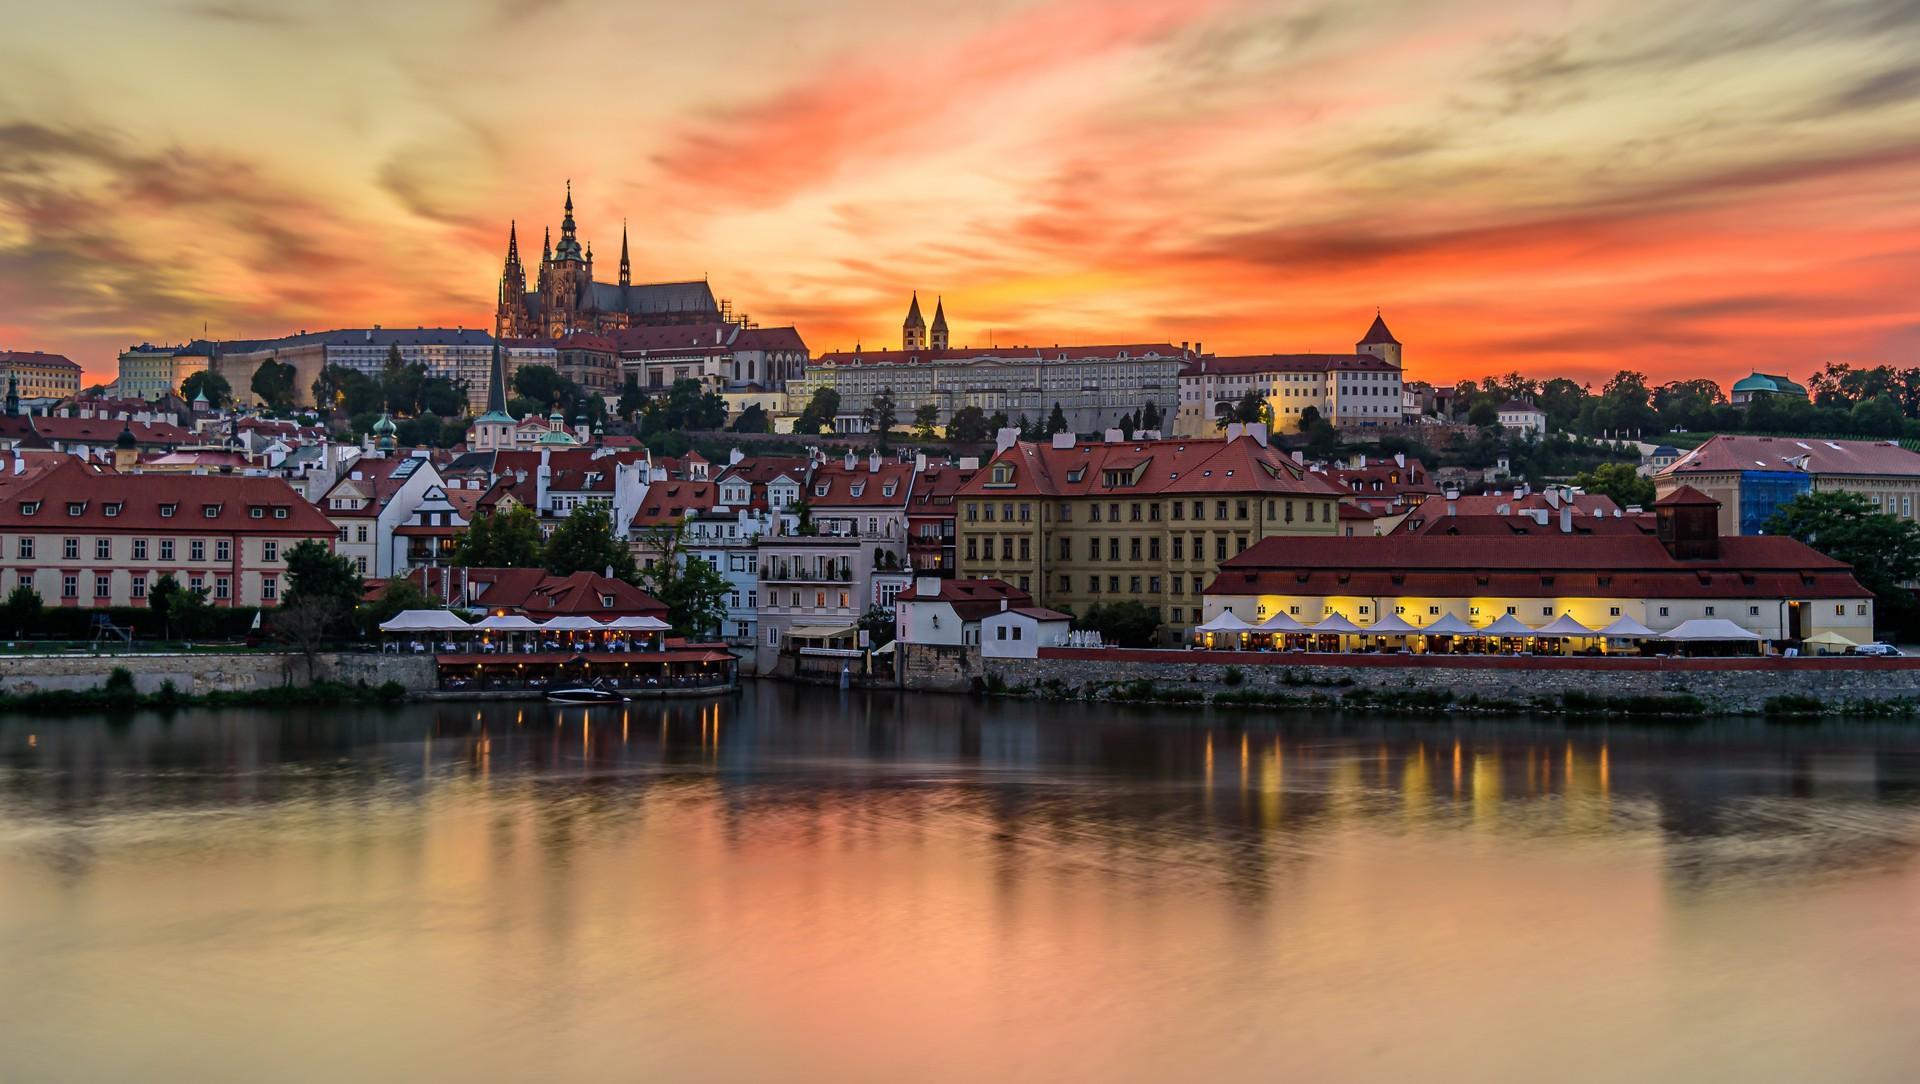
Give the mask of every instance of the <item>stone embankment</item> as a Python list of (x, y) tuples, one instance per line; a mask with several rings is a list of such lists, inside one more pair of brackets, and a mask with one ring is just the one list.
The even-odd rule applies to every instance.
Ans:
[(1436, 708), (1473, 704), (1512, 707), (1549, 704), (1640, 703), (1683, 705), (1690, 696), (1707, 712), (1739, 714), (1781, 710), (1920, 709), (1920, 659), (1830, 658), (1667, 659), (1275, 654), (1271, 653), (1047, 648), (1038, 659), (978, 659), (983, 685), (994, 689), (1042, 695), (1094, 698), (1125, 698), (1129, 690), (1196, 702), (1223, 694), (1229, 698), (1268, 695), (1277, 700), (1354, 699), (1361, 703)]
[(132, 676), (137, 693), (155, 694), (169, 681), (182, 696), (199, 696), (219, 692), (247, 692), (285, 686), (330, 682), (379, 686), (392, 681), (417, 694), (436, 687), (436, 663), (431, 655), (411, 656), (369, 653), (323, 653), (315, 656), (311, 674), (305, 656), (265, 652), (189, 653), (70, 654), (0, 656), (0, 695), (25, 696), (48, 692), (92, 690), (101, 686), (115, 668), (126, 669)]

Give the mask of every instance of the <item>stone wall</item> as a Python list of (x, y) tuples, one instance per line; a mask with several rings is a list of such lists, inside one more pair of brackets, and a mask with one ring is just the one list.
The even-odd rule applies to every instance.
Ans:
[[(984, 672), (1011, 687), (1058, 682), (1072, 692), (1148, 679), (1163, 688), (1191, 688), (1208, 694), (1249, 689), (1304, 697), (1316, 692), (1335, 697), (1360, 688), (1384, 694), (1447, 692), (1456, 697), (1522, 703), (1575, 691), (1598, 697), (1695, 695), (1712, 711), (1740, 713), (1761, 711), (1770, 699), (1781, 696), (1813, 697), (1830, 704), (1920, 697), (1920, 659), (1699, 659), (1695, 660), (1605, 659), (1395, 660), (1389, 656), (1337, 662), (1288, 661), (1285, 656), (1263, 655), (1256, 661), (1213, 658), (1215, 653), (1047, 649), (1040, 660), (984, 658)], [(1241, 681), (1229, 686), (1225, 672), (1237, 665)], [(1502, 667), (1473, 665), (1487, 660), (1505, 663)]]
[(257, 652), (230, 653), (0, 656), (0, 693), (19, 695), (58, 690), (87, 690), (103, 685), (114, 668), (125, 668), (133, 675), (136, 689), (143, 693), (157, 692), (167, 680), (185, 695), (197, 695), (218, 691), (242, 691), (293, 684), (302, 686), (315, 680), (378, 685), (395, 680), (412, 692), (432, 691), (437, 681), (433, 655), (410, 656), (369, 653), (319, 654), (310, 679), (306, 658), (299, 655)]
[(896, 641), (902, 687), (912, 690), (946, 692), (970, 692), (977, 679), (985, 680), (979, 648), (956, 645), (915, 644)]

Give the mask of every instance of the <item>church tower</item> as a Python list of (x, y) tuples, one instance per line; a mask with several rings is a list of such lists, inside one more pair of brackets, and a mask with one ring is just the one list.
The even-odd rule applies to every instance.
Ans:
[(631, 270), (626, 222), (623, 221), (622, 234), (622, 245), (619, 266), (619, 274), (618, 285), (624, 289), (631, 286)]
[(913, 296), (909, 312), (903, 324), (903, 349), (909, 351), (927, 349), (927, 326), (918, 304), (916, 291)]
[(511, 223), (510, 227), (509, 244), (500, 285), (496, 321), (495, 338), (516, 338), (525, 337), (527, 320), (525, 309), (526, 276), (517, 248), (517, 223)]
[(1402, 367), (1401, 351), (1403, 346), (1393, 336), (1386, 326), (1380, 313), (1376, 309), (1376, 317), (1366, 334), (1356, 345), (1356, 354), (1370, 354), (1385, 361), (1397, 369)]
[(949, 331), (944, 314), (943, 299), (937, 298), (936, 305), (936, 312), (931, 326), (930, 345), (933, 350), (946, 350), (949, 346)]
[(544, 336), (558, 338), (577, 327), (579, 302), (585, 291), (588, 272), (585, 254), (577, 237), (569, 180), (561, 227), (561, 237), (553, 249), (542, 293), (544, 325), (541, 330)]

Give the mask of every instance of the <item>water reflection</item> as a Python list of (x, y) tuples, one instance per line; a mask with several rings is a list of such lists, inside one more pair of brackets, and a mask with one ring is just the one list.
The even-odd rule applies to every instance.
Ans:
[[(108, 719), (0, 719), (0, 956), (21, 962), (0, 990), (0, 1038), (35, 1075), (149, 1076), (138, 1043), (174, 1050), (182, 1079), (209, 1075), (196, 1041), (210, 1027), (282, 1076), (514, 1076), (565, 1071), (635, 1077), (790, 1075), (797, 1065), (866, 1080), (896, 1075), (1162, 1078), (1198, 1071), (1264, 1080), (1277, 1065), (1347, 1077), (1435, 1074), (1433, 1059), (1479, 1042), (1501, 1051), (1436, 1074), (1474, 1080), (1527, 1070), (1562, 1043), (1634, 1038), (1641, 1070), (1698, 1070), (1700, 1033), (1672, 1029), (1673, 1011), (1712, 1010), (1765, 1070), (1837, 1068), (1817, 1026), (1847, 1036), (1841, 1069), (1874, 1070), (1918, 1053), (1900, 1030), (1862, 1035), (1920, 957), (1903, 922), (1920, 838), (1920, 735), (1906, 725), (1727, 722), (1671, 727), (1172, 713), (754, 686), (727, 700), (588, 709), (502, 703), (341, 712), (189, 712)], [(359, 1047), (286, 1053), (302, 1026), (272, 999), (295, 994)], [(1842, 1025), (1793, 996), (1833, 968), (1863, 989)], [(426, 1010), (462, 1041), (460, 1052), (402, 1025)], [(87, 1041), (101, 1011), (123, 1022), (125, 1043)], [(1751, 1004), (1756, 978), (1782, 985)]]

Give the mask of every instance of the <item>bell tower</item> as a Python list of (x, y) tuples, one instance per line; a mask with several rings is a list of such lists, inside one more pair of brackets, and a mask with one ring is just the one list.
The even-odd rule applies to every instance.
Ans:
[(927, 326), (918, 304), (916, 291), (913, 296), (909, 311), (903, 325), (903, 349), (909, 351), (927, 349)]

